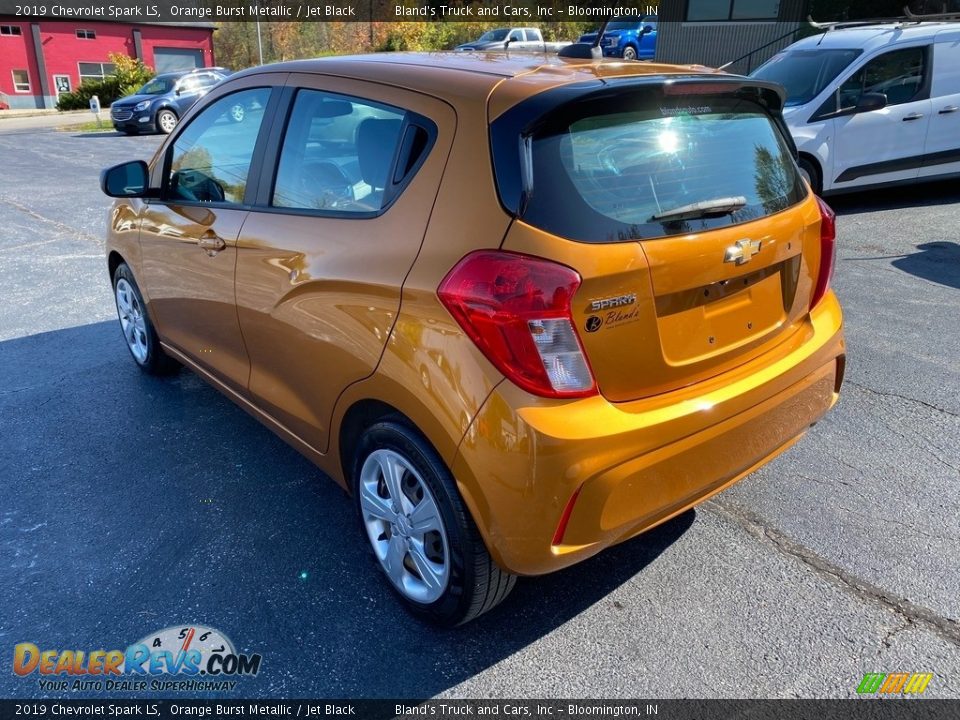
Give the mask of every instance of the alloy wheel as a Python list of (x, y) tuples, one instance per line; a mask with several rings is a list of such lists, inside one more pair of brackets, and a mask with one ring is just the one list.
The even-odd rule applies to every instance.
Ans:
[(177, 119), (175, 115), (168, 111), (162, 111), (158, 116), (157, 120), (163, 133), (169, 134), (176, 127)]
[(142, 364), (146, 361), (148, 353), (148, 342), (144, 311), (138, 298), (129, 282), (121, 277), (116, 283), (115, 294), (117, 309), (122, 331), (131, 352), (138, 363)]

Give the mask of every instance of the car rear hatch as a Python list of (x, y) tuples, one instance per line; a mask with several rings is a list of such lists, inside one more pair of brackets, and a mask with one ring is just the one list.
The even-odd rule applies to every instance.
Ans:
[(504, 205), (516, 216), (502, 249), (548, 258), (577, 270), (582, 280), (571, 305), (572, 320), (601, 394), (615, 402), (639, 399), (706, 380), (802, 336), (820, 265), (820, 214), (817, 203), (799, 176), (792, 156), (794, 149), (779, 116), (782, 99), (775, 86), (742, 78), (707, 76), (610, 79), (596, 87), (589, 83), (547, 91), (511, 108), (490, 125), (499, 192)]

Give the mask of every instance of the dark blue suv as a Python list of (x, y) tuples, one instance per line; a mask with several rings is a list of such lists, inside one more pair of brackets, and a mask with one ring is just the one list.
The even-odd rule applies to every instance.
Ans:
[(221, 67), (213, 67), (157, 75), (132, 95), (117, 100), (111, 106), (111, 120), (116, 130), (129, 134), (157, 131), (167, 134), (173, 130), (183, 113), (231, 71)]
[[(657, 15), (648, 15), (639, 19), (635, 17), (615, 17), (608, 23), (600, 46), (605, 57), (617, 57), (629, 60), (653, 60), (655, 53), (657, 30)], [(579, 42), (588, 43), (594, 43), (597, 33), (586, 33), (580, 37)]]

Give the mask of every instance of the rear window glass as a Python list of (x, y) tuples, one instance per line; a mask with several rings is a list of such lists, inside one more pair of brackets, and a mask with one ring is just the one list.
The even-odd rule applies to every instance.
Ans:
[[(804, 198), (806, 193), (788, 146), (764, 108), (748, 100), (714, 97), (685, 99), (684, 105), (595, 113), (597, 102), (565, 114), (533, 137), (531, 184), (524, 220), (547, 231), (576, 240), (603, 242), (647, 238), (701, 231), (744, 222), (782, 211)], [(669, 213), (700, 203), (717, 205), (728, 199), (737, 199), (732, 212), (668, 218)]]

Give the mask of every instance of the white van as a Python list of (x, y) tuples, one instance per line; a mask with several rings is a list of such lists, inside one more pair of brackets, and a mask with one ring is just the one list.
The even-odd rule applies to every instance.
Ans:
[(783, 114), (800, 151), (800, 167), (816, 192), (823, 194), (960, 175), (960, 22), (906, 22), (842, 28), (796, 42), (753, 72), (752, 77), (778, 82), (786, 88), (788, 97)]

